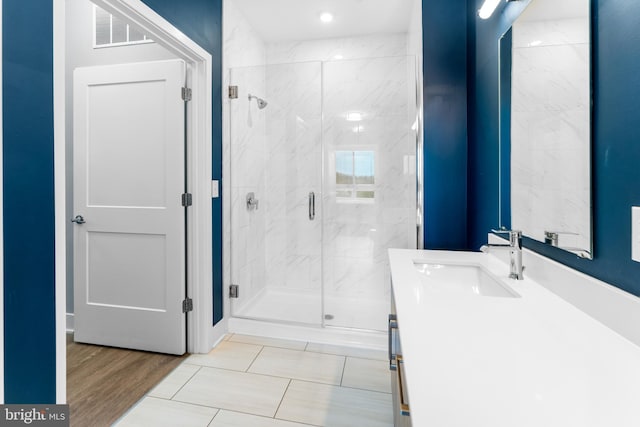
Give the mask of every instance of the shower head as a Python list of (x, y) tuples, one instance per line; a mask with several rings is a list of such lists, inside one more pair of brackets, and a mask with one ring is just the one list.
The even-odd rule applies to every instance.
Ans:
[(248, 98), (250, 102), (252, 99), (256, 99), (257, 103), (259, 109), (264, 109), (268, 104), (268, 102), (256, 96), (249, 94), (248, 93)]

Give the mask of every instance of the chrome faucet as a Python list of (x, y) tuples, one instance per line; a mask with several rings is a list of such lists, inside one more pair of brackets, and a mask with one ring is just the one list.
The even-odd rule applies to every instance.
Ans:
[(524, 280), (523, 272), (525, 268), (522, 263), (522, 231), (518, 230), (492, 230), (492, 232), (500, 234), (509, 234), (509, 244), (491, 244), (483, 245), (480, 249), (481, 251), (486, 253), (492, 248), (507, 249), (510, 253), (510, 272), (509, 277), (513, 279), (520, 280)]

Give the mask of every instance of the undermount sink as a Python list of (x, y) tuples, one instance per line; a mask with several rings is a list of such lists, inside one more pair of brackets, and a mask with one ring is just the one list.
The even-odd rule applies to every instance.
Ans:
[(493, 297), (518, 298), (521, 296), (508, 286), (495, 277), (481, 266), (477, 265), (466, 265), (431, 263), (427, 263), (419, 261), (414, 261), (414, 266), (418, 272), (423, 283), (430, 285), (433, 289), (447, 294), (470, 295)]

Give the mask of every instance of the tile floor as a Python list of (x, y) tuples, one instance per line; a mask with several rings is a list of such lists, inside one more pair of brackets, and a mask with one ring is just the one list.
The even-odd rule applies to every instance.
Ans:
[(191, 355), (115, 424), (120, 427), (142, 426), (223, 427), (291, 427), (310, 426), (343, 427), (389, 427), (393, 425), (392, 405), (386, 352), (234, 334), (229, 336), (207, 355)]

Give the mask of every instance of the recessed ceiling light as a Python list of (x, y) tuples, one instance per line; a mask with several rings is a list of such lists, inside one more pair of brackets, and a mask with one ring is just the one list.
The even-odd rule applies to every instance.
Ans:
[(343, 55), (337, 54), (339, 55), (336, 55), (332, 58), (335, 60), (342, 60), (344, 58)]
[(334, 18), (332, 14), (328, 12), (325, 12), (320, 15), (320, 20), (324, 23), (328, 23), (332, 22)]

